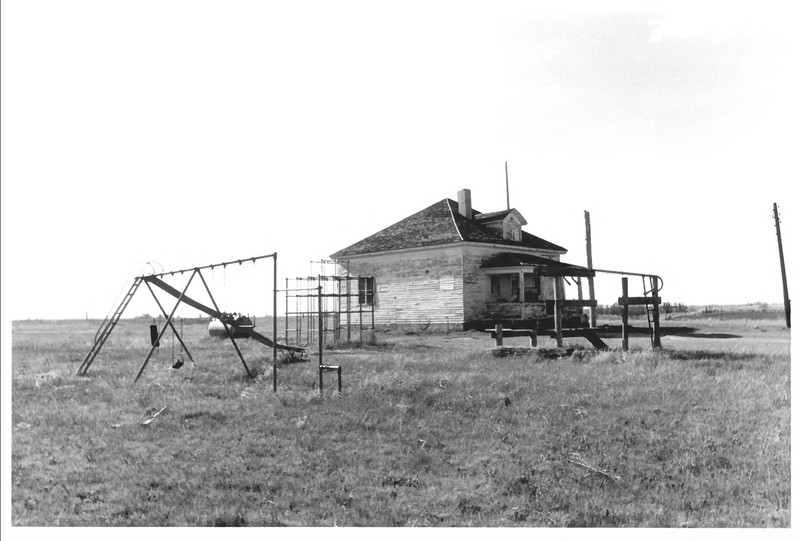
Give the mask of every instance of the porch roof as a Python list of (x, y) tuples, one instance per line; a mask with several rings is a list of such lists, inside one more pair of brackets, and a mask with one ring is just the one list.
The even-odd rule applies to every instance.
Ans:
[(540, 276), (573, 276), (592, 277), (596, 274), (594, 270), (583, 267), (529, 254), (524, 254), (508, 252), (502, 252), (492, 256), (483, 262), (480, 268), (485, 269), (496, 269), (509, 268), (507, 269), (518, 271), (520, 267), (535, 267), (534, 273)]

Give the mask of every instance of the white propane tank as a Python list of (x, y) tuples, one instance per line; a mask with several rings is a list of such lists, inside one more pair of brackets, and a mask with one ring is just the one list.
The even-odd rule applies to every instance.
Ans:
[[(233, 338), (246, 338), (249, 336), (238, 329), (240, 328), (247, 328), (251, 329), (255, 326), (252, 320), (247, 316), (239, 314), (238, 317), (232, 317), (236, 314), (223, 314), (224, 317), (230, 317), (230, 319), (226, 319), (229, 328), (233, 334)], [(228, 337), (223, 322), (217, 319), (212, 319), (209, 324), (208, 331), (210, 336), (218, 338), (224, 338)]]
[(208, 332), (211, 337), (220, 338), (225, 338), (229, 335), (226, 331), (225, 327), (221, 321), (217, 319), (212, 319), (208, 326)]

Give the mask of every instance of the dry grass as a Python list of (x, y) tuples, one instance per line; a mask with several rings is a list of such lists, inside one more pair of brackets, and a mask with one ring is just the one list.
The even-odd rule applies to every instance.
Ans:
[[(246, 360), (260, 375), (250, 381), (229, 344), (206, 337), (204, 325), (186, 326), (187, 339), (198, 364), (174, 371), (167, 343), (136, 386), (130, 384), (147, 350), (147, 321), (123, 321), (86, 377), (73, 375), (97, 329), (87, 322), (17, 322), (13, 329), (12, 521), (16, 525), (117, 525), (256, 526), (286, 525), (393, 526), (726, 526), (790, 526), (790, 424), (789, 333), (777, 326), (757, 330), (751, 322), (702, 327), (705, 333), (724, 331), (740, 337), (728, 339), (665, 337), (664, 351), (650, 352), (646, 339), (634, 339), (632, 351), (594, 352), (575, 339), (576, 352), (567, 359), (493, 358), (490, 337), (477, 333), (426, 334), (380, 333), (375, 346), (325, 351), (327, 362), (344, 366), (344, 396), (335, 396), (335, 376), (328, 375), (323, 399), (316, 390), (316, 361), (281, 366), (278, 393), (271, 392), (271, 350), (241, 340)], [(148, 425), (140, 424), (164, 408)]]

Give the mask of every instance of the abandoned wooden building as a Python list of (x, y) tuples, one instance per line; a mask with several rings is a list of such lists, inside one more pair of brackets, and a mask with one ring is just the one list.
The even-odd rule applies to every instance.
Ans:
[[(560, 262), (567, 249), (522, 230), (527, 221), (517, 209), (483, 213), (472, 208), (470, 189), (458, 192), (458, 201), (446, 198), (330, 256), (338, 263), (339, 273), (358, 277), (358, 302), (374, 310), (375, 326), (429, 326), (456, 329), (482, 328), (495, 323), (502, 323), (510, 327), (529, 326), (533, 323), (542, 328), (552, 324), (554, 283), (542, 270), (556, 270), (563, 275), (583, 276), (587, 268)], [(564, 315), (578, 320), (583, 312), (579, 309)], [(560, 298), (564, 299), (561, 281)]]

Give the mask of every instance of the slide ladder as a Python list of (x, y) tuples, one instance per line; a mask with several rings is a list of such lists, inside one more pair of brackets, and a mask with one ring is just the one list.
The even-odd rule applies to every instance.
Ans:
[(105, 319), (96, 335), (92, 347), (79, 367), (77, 373), (79, 375), (84, 375), (98, 354), (124, 312), (141, 283), (141, 278), (137, 277), (128, 291), (110, 318)]
[[(653, 335), (652, 322), (653, 307), (649, 304), (645, 305), (648, 328), (650, 331), (651, 347), (654, 339)], [(644, 275), (642, 276), (643, 296), (647, 297), (652, 290), (648, 291)]]
[[(656, 309), (656, 304), (645, 304), (648, 327), (650, 331), (651, 346), (656, 347), (656, 339), (654, 329), (654, 322), (655, 320), (654, 313)], [(653, 277), (650, 278), (651, 282), (651, 286), (649, 290), (645, 280), (645, 275), (642, 276), (643, 294), (646, 298), (652, 294), (654, 298), (658, 296), (659, 289), (658, 284), (658, 279)]]

